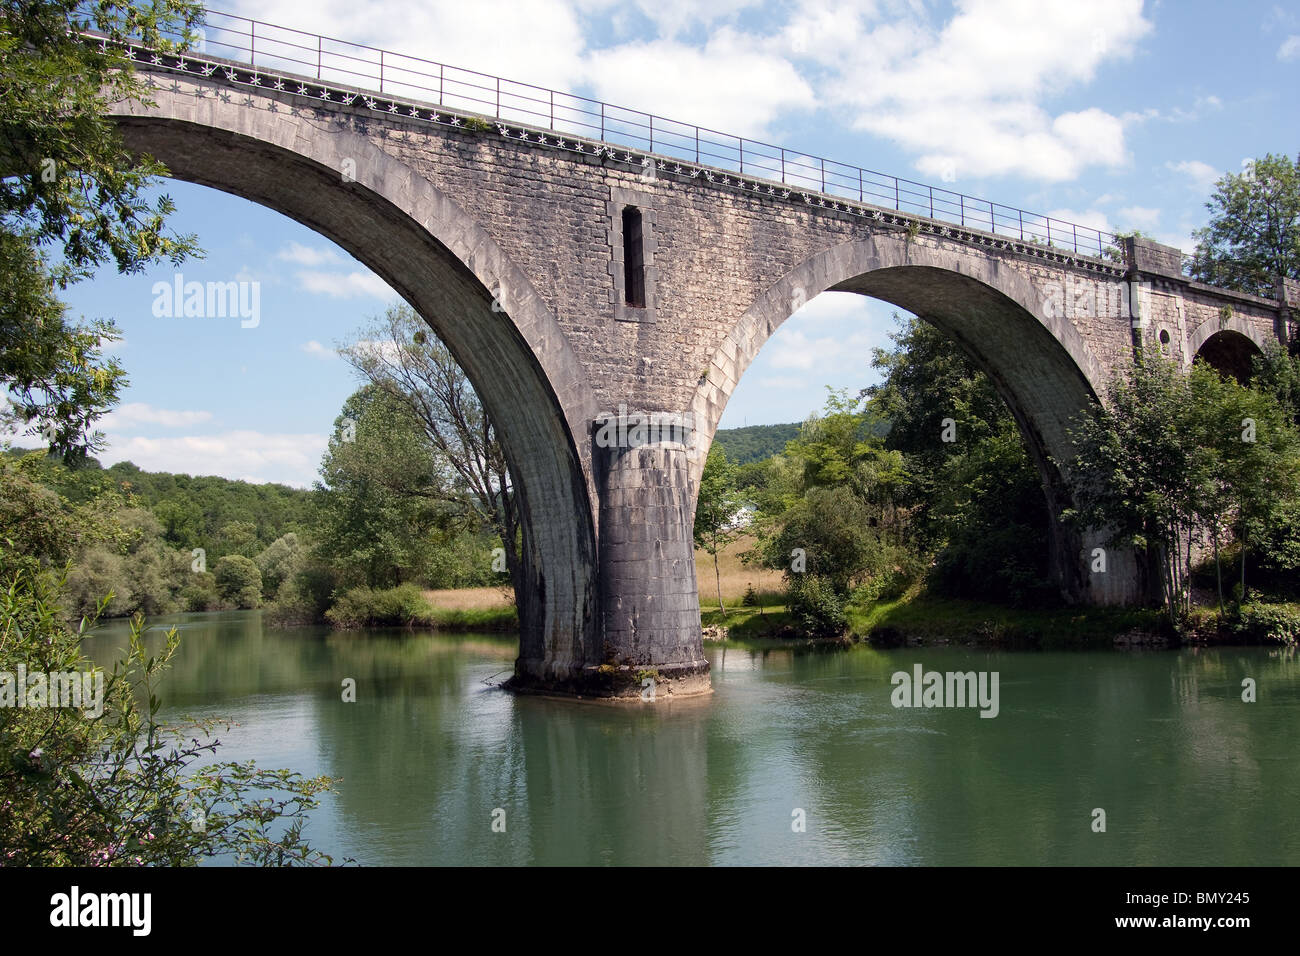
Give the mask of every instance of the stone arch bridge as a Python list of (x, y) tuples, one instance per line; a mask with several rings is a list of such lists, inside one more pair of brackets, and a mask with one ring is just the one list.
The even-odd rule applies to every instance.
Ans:
[[(862, 186), (852, 197), (826, 184), (792, 185), (782, 150), (780, 177), (764, 165), (740, 172), (672, 152), (610, 145), (612, 135), (576, 136), (555, 119), (529, 124), (504, 119), (498, 80), (496, 109), (460, 110), (322, 79), (322, 71), (251, 66), (249, 56), (161, 56), (139, 48), (131, 53), (152, 88), (152, 104), (121, 102), (111, 112), (129, 147), (162, 159), (174, 177), (214, 187), (269, 206), (327, 236), (377, 273), (424, 317), (462, 365), (502, 435), (520, 501), (526, 586), (519, 598), (522, 633), (514, 683), (521, 688), (606, 695), (641, 693), (646, 670), (657, 673), (659, 696), (708, 690), (691, 542), (694, 505), (704, 458), (728, 399), (764, 342), (804, 302), (825, 290), (855, 292), (889, 301), (932, 322), (958, 341), (995, 382), (1023, 431), (1054, 514), (1069, 503), (1067, 424), (1132, 357), (1135, 341), (1150, 340), (1188, 361), (1199, 351), (1233, 362), (1271, 338), (1286, 337), (1294, 286), (1276, 301), (1214, 289), (1184, 278), (1179, 251), (1139, 240), (1112, 247), (1100, 233), (1087, 249), (1074, 226), (1050, 245), (1004, 227), (990, 203), (987, 216), (944, 214), (899, 202), (871, 202)], [(1090, 545), (1060, 528), (1052, 543), (1054, 572), (1063, 593), (1078, 601), (1120, 602), (1132, 595), (1131, 568), (1090, 575), (1084, 557)], [(635, 416), (651, 412), (689, 426), (639, 442)], [(632, 428), (601, 430), (622, 411)]]

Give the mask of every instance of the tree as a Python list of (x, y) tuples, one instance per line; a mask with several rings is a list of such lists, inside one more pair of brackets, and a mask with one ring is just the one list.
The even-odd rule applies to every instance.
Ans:
[(1235, 525), (1241, 550), (1241, 600), (1246, 596), (1246, 556), (1251, 541), (1288, 520), (1300, 481), (1300, 438), (1273, 396), (1244, 387), (1198, 362), (1188, 375), (1173, 361), (1148, 348), (1139, 354), (1129, 375), (1118, 375), (1108, 388), (1108, 404), (1094, 406), (1075, 433), (1078, 455), (1073, 464), (1079, 507), (1072, 517), (1093, 528), (1110, 528), (1112, 542), (1139, 548), (1157, 569), (1163, 601), (1176, 629), (1190, 609), (1190, 572), (1195, 544), (1204, 541), (1212, 544), (1218, 568), (1221, 528)]
[(362, 332), (358, 341), (340, 351), (369, 384), (402, 403), (421, 429), (432, 465), (424, 481), (389, 484), (390, 492), (443, 503), (464, 514), (474, 513), (498, 534), (504, 547), (506, 565), (517, 597), (524, 593), (520, 517), (506, 458), (496, 430), (465, 375), (449, 351), (430, 334), (424, 321), (407, 305), (394, 306)]
[(256, 556), (255, 561), (261, 574), (265, 596), (273, 600), (283, 582), (295, 574), (302, 562), (305, 550), (296, 533), (290, 532), (278, 538)]
[[(0, 383), (14, 400), (8, 423), (20, 422), (72, 462), (83, 458), (103, 442), (92, 430), (95, 420), (115, 402), (125, 374), (117, 361), (103, 358), (102, 346), (117, 335), (114, 325), (99, 320), (84, 328), (70, 323), (56, 293), (109, 261), (128, 274), (160, 260), (178, 262), (198, 250), (193, 237), (167, 234), (164, 221), (175, 207), (165, 195), (151, 207), (142, 193), (166, 168), (149, 157), (132, 157), (105, 116), (107, 104), (124, 99), (146, 100), (146, 87), (135, 74), (123, 44), (132, 39), (166, 51), (185, 47), (202, 15), (202, 6), (189, 0), (150, 0), (144, 3), (4, 0), (0, 7), (0, 167), (5, 177), (0, 182)], [(105, 36), (105, 43), (87, 42), (81, 34), (91, 29)], [(51, 261), (45, 251), (53, 247), (59, 254)]]
[(64, 624), (60, 581), (48, 571), (19, 571), (0, 586), (0, 670), (12, 675), (21, 661), (30, 673), (95, 674), (102, 680), (102, 713), (93, 716), (60, 705), (0, 708), (0, 794), (0, 863), (11, 866), (93, 866), (194, 865), (207, 856), (230, 855), (239, 861), (263, 865), (327, 864), (333, 861), (301, 839), (307, 813), (318, 805), (317, 794), (332, 787), (329, 777), (305, 778), (287, 770), (265, 770), (251, 764), (213, 761), (220, 742), (214, 739), (215, 720), (174, 729), (159, 722), (158, 682), (180, 643), (176, 630), (168, 632), (166, 646), (158, 654), (145, 649), (143, 617), (132, 620), (127, 649), (104, 670), (82, 655), (81, 642), (91, 631), (88, 622), (73, 630)]
[(421, 428), (404, 400), (369, 384), (348, 397), (322, 462), (317, 490), (315, 533), (317, 547), (339, 571), (342, 585), (382, 588), (425, 577), (430, 549), (435, 545), (440, 527), (456, 517), (439, 484), (439, 470)]
[[(929, 585), (956, 596), (1024, 602), (1046, 597), (1051, 516), (1045, 505), (1041, 475), (1030, 458), (1018, 425), (992, 382), (951, 339), (927, 322), (912, 317), (893, 335), (894, 349), (874, 351), (873, 367), (885, 373), (883, 381), (865, 390), (869, 413), (886, 425), (883, 449), (902, 458), (898, 465), (883, 459), (863, 477), (861, 494), (873, 495), (895, 530), (894, 542), (901, 545), (905, 537), (916, 552), (935, 559)], [(945, 419), (950, 419), (954, 441), (944, 441)]]
[(736, 488), (736, 468), (729, 460), (724, 450), (716, 443), (710, 448), (700, 483), (693, 533), (696, 546), (704, 549), (713, 559), (719, 609), (722, 614), (726, 614), (720, 581), (719, 552), (739, 536), (741, 529), (735, 520), (740, 503)]
[(1215, 191), (1206, 205), (1212, 216), (1205, 227), (1193, 234), (1197, 243), (1191, 271), (1195, 279), (1272, 298), (1278, 277), (1300, 279), (1300, 168), (1285, 155), (1269, 155), (1249, 162), (1241, 174), (1225, 174), (1216, 184)]
[(1109, 544), (1136, 548), (1156, 571), (1162, 600), (1175, 629), (1190, 610), (1189, 572), (1200, 490), (1206, 469), (1205, 454), (1190, 441), (1187, 411), (1191, 406), (1190, 384), (1180, 367), (1151, 348), (1140, 353), (1129, 375), (1118, 374), (1108, 387), (1108, 403), (1096, 405), (1082, 417), (1073, 436), (1077, 453), (1071, 469), (1075, 479), (1077, 507), (1066, 514), (1087, 527), (1110, 529)]
[(222, 598), (239, 609), (254, 609), (261, 605), (262, 582), (260, 572), (252, 560), (242, 555), (225, 555), (218, 560), (214, 572), (216, 585)]
[(1289, 416), (1293, 424), (1300, 428), (1300, 343), (1293, 341), (1290, 348), (1272, 340), (1264, 345), (1263, 353), (1253, 358), (1253, 374), (1251, 384), (1256, 390), (1272, 395)]

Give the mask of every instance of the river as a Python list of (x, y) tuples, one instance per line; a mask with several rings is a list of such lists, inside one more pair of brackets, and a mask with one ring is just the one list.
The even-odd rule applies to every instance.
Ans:
[[(514, 696), (491, 685), (508, 677), (518, 644), (514, 637), (266, 628), (258, 612), (175, 615), (153, 623), (180, 628), (182, 645), (162, 688), (163, 716), (228, 717), (239, 724), (221, 736), (221, 757), (342, 778), (305, 828), (309, 842), (333, 856), (371, 865), (541, 864), (1296, 865), (1300, 857), (1294, 802), (1300, 791), (1300, 657), (1293, 649), (1233, 648), (1130, 652), (1035, 652), (959, 648), (821, 649), (733, 645), (708, 647), (715, 692), (707, 697), (650, 704), (615, 704)], [(895, 708), (892, 676), (922, 671), (998, 673), (998, 716), (984, 719), (977, 708)], [(126, 623), (113, 622), (87, 641), (87, 652), (100, 662), (125, 643)], [(1256, 681), (1257, 702), (1242, 702), (1242, 679)], [(342, 701), (343, 679), (356, 680), (356, 703)]]

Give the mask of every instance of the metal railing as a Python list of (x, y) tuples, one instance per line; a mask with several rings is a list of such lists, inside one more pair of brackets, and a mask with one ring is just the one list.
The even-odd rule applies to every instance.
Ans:
[(209, 9), (194, 52), (245, 64), (261, 70), (316, 77), (318, 82), (369, 91), (448, 109), (541, 128), (563, 135), (586, 138), (807, 191), (945, 222), (1007, 238), (1038, 243), (1083, 255), (1122, 259), (1121, 241), (1114, 234), (938, 187), (576, 95)]

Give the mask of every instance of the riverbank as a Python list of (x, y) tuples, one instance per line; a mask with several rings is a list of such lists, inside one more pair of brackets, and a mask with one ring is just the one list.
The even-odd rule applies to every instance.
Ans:
[(769, 594), (758, 605), (729, 607), (724, 615), (715, 604), (701, 614), (707, 640), (762, 641), (837, 644), (864, 642), (883, 647), (912, 646), (994, 646), (1049, 649), (1157, 648), (1184, 645), (1294, 645), (1300, 641), (1300, 604), (1249, 604), (1238, 614), (1230, 610), (1221, 616), (1216, 609), (1196, 608), (1185, 634), (1175, 633), (1162, 609), (1093, 607), (1019, 608), (946, 598), (915, 589), (895, 600), (848, 606), (848, 627), (841, 637), (813, 638), (802, 632), (795, 616)]

